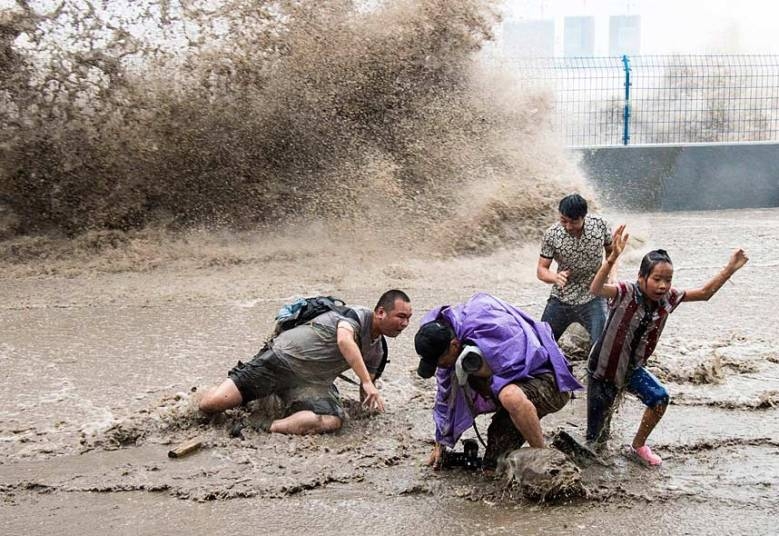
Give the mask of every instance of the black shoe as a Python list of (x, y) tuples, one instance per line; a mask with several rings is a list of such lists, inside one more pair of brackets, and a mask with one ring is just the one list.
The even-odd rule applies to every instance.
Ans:
[(552, 442), (552, 446), (570, 457), (579, 465), (588, 465), (594, 461), (602, 465), (607, 465), (595, 451), (590, 448), (587, 444), (579, 440), (564, 430), (560, 430), (555, 436)]

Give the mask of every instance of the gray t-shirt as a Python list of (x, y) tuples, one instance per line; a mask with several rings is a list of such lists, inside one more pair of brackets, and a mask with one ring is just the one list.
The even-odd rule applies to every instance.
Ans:
[(557, 285), (553, 285), (551, 294), (562, 302), (571, 305), (577, 305), (585, 303), (595, 298), (589, 291), (589, 287), (604, 258), (604, 247), (612, 243), (611, 231), (607, 223), (602, 217), (586, 215), (581, 236), (577, 238), (569, 234), (559, 222), (550, 227), (544, 234), (540, 255), (542, 257), (556, 261), (558, 272), (570, 269), (571, 274), (566, 285), (561, 290)]
[(321, 384), (331, 384), (337, 376), (350, 368), (340, 351), (337, 344), (336, 330), (339, 323), (346, 323), (354, 329), (355, 340), (360, 350), (369, 373), (376, 373), (383, 356), (381, 337), (371, 339), (371, 329), (374, 311), (360, 307), (352, 307), (360, 319), (359, 324), (350, 318), (342, 316), (334, 311), (323, 314), (308, 323), (280, 333), (272, 342), (272, 348), (279, 358), (287, 362), (298, 377), (307, 382)]

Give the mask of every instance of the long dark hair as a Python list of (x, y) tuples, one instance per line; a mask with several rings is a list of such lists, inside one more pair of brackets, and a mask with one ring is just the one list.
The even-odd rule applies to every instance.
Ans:
[(666, 250), (660, 249), (659, 249), (648, 252), (643, 258), (639, 270), (639, 277), (647, 278), (657, 264), (664, 262), (672, 265), (673, 264)]

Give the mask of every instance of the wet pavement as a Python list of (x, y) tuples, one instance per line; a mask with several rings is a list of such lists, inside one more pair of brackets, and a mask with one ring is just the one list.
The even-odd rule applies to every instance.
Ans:
[[(639, 466), (623, 454), (643, 411), (639, 401), (628, 397), (615, 416), (607, 467), (593, 465), (582, 470), (589, 497), (555, 504), (534, 504), (513, 495), (498, 477), (456, 470), (433, 472), (422, 464), (431, 447), (433, 383), (414, 377), (413, 334), (424, 312), (435, 305), (462, 301), (478, 290), (488, 291), (540, 316), (549, 288), (534, 279), (537, 246), (501, 251), (488, 256), (448, 260), (388, 255), (384, 264), (360, 262), (377, 255), (347, 256), (323, 245), (313, 257), (282, 249), (236, 262), (179, 262), (139, 272), (96, 270), (76, 265), (53, 271), (28, 266), (5, 271), (0, 292), (0, 363), (5, 376), (0, 389), (0, 531), (4, 534), (234, 534), (248, 532), (338, 534), (364, 532), (408, 534), (431, 530), (460, 534), (629, 534), (652, 531), (659, 534), (775, 534), (774, 513), (779, 505), (779, 333), (773, 313), (779, 288), (779, 209), (609, 216), (612, 222), (627, 221), (636, 245), (621, 261), (620, 278), (633, 279), (641, 256), (651, 247), (667, 248), (675, 264), (674, 286), (687, 289), (702, 283), (724, 265), (733, 247), (745, 247), (751, 261), (709, 303), (683, 304), (671, 318), (650, 365), (670, 389), (673, 404), (649, 441), (665, 461), (660, 470)], [(380, 387), (388, 409), (384, 415), (367, 416), (355, 405), (356, 387), (339, 382), (352, 417), (341, 432), (331, 436), (287, 437), (245, 429), (242, 438), (230, 437), (235, 423), (252, 421), (248, 410), (235, 410), (212, 422), (202, 422), (194, 411), (193, 394), (221, 380), (237, 360), (252, 356), (268, 333), (275, 310), (294, 295), (338, 294), (350, 303), (372, 306), (379, 294), (388, 287), (404, 288), (412, 298), (415, 314), (408, 331), (390, 343), (391, 361)], [(541, 422), (547, 435), (560, 428), (583, 435), (586, 405), (581, 397)], [(184, 459), (168, 459), (169, 448), (193, 437), (202, 437), (204, 447)], [(244, 241), (234, 255), (240, 260), (247, 248)], [(582, 362), (574, 370), (582, 377)]]

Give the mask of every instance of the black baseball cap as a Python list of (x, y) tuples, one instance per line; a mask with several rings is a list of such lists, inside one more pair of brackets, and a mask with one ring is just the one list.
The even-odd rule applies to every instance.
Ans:
[(453, 337), (454, 333), (451, 328), (439, 322), (434, 321), (422, 325), (419, 329), (415, 336), (414, 342), (416, 351), (420, 357), (420, 360), (417, 371), (418, 375), (423, 378), (429, 378), (434, 375), (437, 367), (438, 359), (446, 352)]

